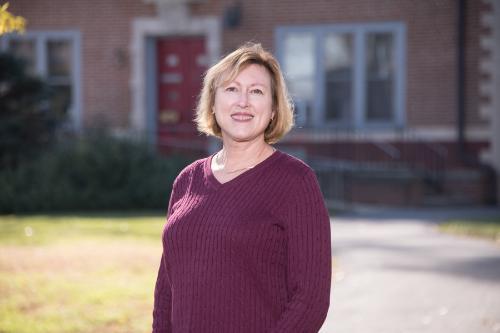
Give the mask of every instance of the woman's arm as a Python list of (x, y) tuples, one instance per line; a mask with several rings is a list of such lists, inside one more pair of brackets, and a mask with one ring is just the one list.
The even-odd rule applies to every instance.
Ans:
[[(171, 310), (172, 306), (171, 301), (171, 284), (169, 280), (166, 265), (164, 249), (162, 254), (155, 287), (154, 296), (153, 323), (152, 327), (153, 329), (152, 333), (171, 333)], [(168, 205), (167, 214), (167, 224), (168, 222), (168, 217), (173, 213), (173, 205), (179, 198), (182, 192), (180, 177), (178, 176), (172, 185), (172, 189)]]
[(329, 216), (315, 175), (312, 170), (308, 170), (302, 179), (296, 183), (281, 211), (286, 226), (288, 258), (287, 277), (289, 298), (278, 324), (269, 332), (274, 333), (315, 333), (319, 331), (326, 317), (329, 308), (331, 277), (331, 241)]
[(170, 282), (167, 275), (165, 266), (164, 257), (162, 253), (162, 255), (156, 283), (155, 287), (154, 298), (153, 323), (153, 333), (171, 333), (171, 324), (170, 320), (171, 314), (171, 291)]

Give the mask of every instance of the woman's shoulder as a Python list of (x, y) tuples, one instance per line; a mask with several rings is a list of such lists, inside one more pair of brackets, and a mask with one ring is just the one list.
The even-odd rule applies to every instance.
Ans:
[(273, 209), (277, 215), (285, 214), (289, 214), (291, 207), (312, 207), (315, 200), (321, 197), (321, 191), (318, 180), (314, 171), (308, 164), (301, 159), (283, 152), (283, 156), (277, 164), (277, 169), (273, 176), (280, 178), (272, 183), (278, 191), (283, 194), (276, 199), (279, 203)]
[(177, 176), (174, 182), (174, 184), (188, 181), (194, 177), (197, 173), (203, 172), (203, 170), (205, 163), (209, 157), (203, 157), (205, 158), (198, 159), (190, 163), (181, 170)]
[(296, 177), (301, 179), (305, 177), (314, 175), (313, 169), (305, 162), (297, 157), (294, 156), (280, 150), (282, 157), (278, 166), (281, 171), (292, 177)]

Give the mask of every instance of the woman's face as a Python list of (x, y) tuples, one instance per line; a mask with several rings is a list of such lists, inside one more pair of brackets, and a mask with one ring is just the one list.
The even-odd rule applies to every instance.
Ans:
[(263, 66), (256, 64), (251, 64), (245, 68), (235, 77), (233, 81), (228, 82), (217, 88), (215, 95), (215, 100), (213, 108), (217, 122), (221, 129), (223, 141), (230, 140), (237, 142), (260, 140), (264, 141), (264, 132), (268, 125), (274, 113), (272, 109), (272, 101), (271, 78), (269, 73)]

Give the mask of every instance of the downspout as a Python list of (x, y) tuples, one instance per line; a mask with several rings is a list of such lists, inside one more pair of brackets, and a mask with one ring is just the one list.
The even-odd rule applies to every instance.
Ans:
[(466, 100), (465, 93), (465, 30), (466, 16), (465, 18), (466, 7), (466, 0), (459, 0), (458, 4), (457, 19), (457, 132), (458, 156), (463, 163), (467, 163), (465, 144), (466, 144), (465, 133), (466, 118), (465, 113), (465, 104)]

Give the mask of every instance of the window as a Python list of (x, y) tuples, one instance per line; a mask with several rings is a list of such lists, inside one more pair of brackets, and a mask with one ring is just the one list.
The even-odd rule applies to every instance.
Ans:
[(400, 127), (404, 125), (404, 90), (405, 51), (404, 47), (405, 29), (402, 23), (380, 23), (376, 24), (344, 24), (334, 25), (281, 27), (277, 29), (276, 37), (278, 57), (283, 67), (284, 74), (297, 111), (297, 123), (302, 126), (313, 127), (365, 128), (370, 127)]
[(324, 105), (325, 109), (324, 116), (326, 122), (349, 123), (353, 112), (352, 94), (353, 72), (353, 39), (352, 34), (339, 34), (331, 33), (325, 36), (324, 45), (324, 68), (325, 88)]
[(366, 81), (365, 85), (366, 97), (366, 117), (367, 121), (389, 121), (393, 120), (394, 108), (392, 96), (394, 77), (393, 54), (392, 50), (394, 49), (393, 36), (389, 33), (374, 33), (366, 35), (366, 61), (365, 65), (366, 71)]
[(50, 109), (64, 116), (67, 120), (65, 125), (72, 129), (77, 130), (81, 128), (80, 86), (79, 76), (80, 72), (80, 61), (79, 57), (80, 51), (80, 40), (78, 32), (30, 32), (20, 35), (17, 34), (7, 35), (2, 38), (0, 48), (23, 58), (27, 64), (28, 70), (31, 74), (43, 77), (49, 85), (51, 93), (48, 105)]
[(315, 86), (316, 61), (315, 56), (315, 40), (311, 34), (304, 34), (298, 33), (287, 36), (284, 40), (284, 52), (289, 55), (284, 58), (284, 65), (287, 69), (289, 89), (294, 92), (294, 101), (303, 112), (298, 120), (300, 123), (304, 123), (309, 116), (313, 107), (312, 103), (315, 96), (314, 90)]

